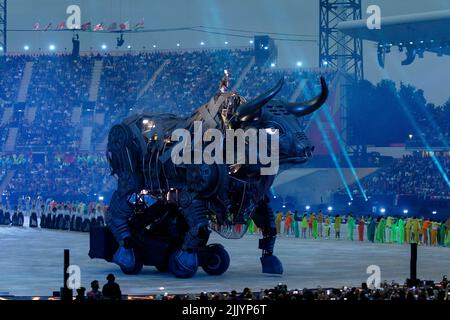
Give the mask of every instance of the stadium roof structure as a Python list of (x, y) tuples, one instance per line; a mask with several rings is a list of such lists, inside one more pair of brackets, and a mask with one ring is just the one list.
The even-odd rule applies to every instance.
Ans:
[(422, 56), (425, 51), (437, 53), (439, 56), (446, 55), (450, 55), (450, 10), (439, 11), (387, 17), (381, 19), (381, 29), (368, 29), (366, 19), (342, 22), (338, 25), (338, 29), (345, 34), (352, 37), (370, 41), (377, 42), (380, 48), (384, 48), (383, 50), (379, 50), (381, 54), (389, 53), (392, 46), (398, 46), (401, 52), (403, 48), (407, 48), (407, 58), (402, 64), (409, 64), (413, 62), (416, 55)]

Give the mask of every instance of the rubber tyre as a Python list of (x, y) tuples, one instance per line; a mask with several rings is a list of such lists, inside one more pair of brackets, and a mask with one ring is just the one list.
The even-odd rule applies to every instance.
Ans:
[(206, 247), (207, 253), (206, 263), (202, 265), (202, 269), (209, 275), (220, 275), (227, 271), (229, 267), (230, 263), (230, 257), (228, 253), (222, 245), (216, 244), (211, 244)]

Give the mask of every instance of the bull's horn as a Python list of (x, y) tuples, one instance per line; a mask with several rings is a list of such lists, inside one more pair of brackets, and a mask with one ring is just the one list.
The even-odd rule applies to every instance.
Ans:
[(260, 109), (274, 97), (281, 89), (284, 83), (284, 79), (282, 77), (278, 82), (273, 88), (254, 99), (243, 105), (239, 106), (235, 112), (235, 115), (239, 120), (244, 121), (251, 115), (255, 113)]
[(306, 116), (314, 112), (320, 108), (326, 101), (329, 93), (327, 85), (325, 80), (322, 76), (320, 79), (321, 85), (321, 93), (314, 98), (308, 101), (297, 103), (285, 103), (285, 109), (292, 114), (298, 117)]

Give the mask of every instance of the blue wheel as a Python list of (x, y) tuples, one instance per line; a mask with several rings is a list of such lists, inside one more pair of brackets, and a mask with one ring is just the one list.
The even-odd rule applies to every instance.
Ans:
[(210, 275), (220, 275), (227, 271), (229, 267), (230, 263), (230, 259), (229, 255), (222, 245), (218, 244), (212, 244), (205, 248), (206, 252), (205, 254), (206, 256), (202, 265), (203, 270)]

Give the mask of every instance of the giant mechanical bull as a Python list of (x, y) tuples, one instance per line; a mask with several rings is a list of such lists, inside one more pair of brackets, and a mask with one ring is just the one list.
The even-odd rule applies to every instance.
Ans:
[[(171, 132), (182, 127), (193, 133), (193, 123), (198, 120), (208, 128), (229, 128), (279, 130), (279, 165), (291, 165), (306, 162), (312, 155), (314, 149), (301, 129), (298, 118), (312, 113), (326, 102), (328, 90), (325, 80), (321, 78), (321, 93), (310, 101), (299, 103), (290, 103), (273, 99), (284, 85), (281, 79), (271, 90), (248, 102), (236, 93), (222, 93), (212, 98), (210, 102), (197, 109), (190, 117), (183, 118), (170, 114), (143, 114), (132, 116), (110, 129), (107, 155), (112, 172), (118, 179), (117, 190), (113, 193), (106, 216), (106, 228), (92, 229), (90, 238), (91, 246), (89, 254), (91, 258), (101, 258), (119, 265), (125, 274), (138, 274), (144, 265), (153, 265), (160, 271), (169, 271), (178, 277), (192, 277), (200, 265), (208, 274), (219, 275), (226, 271), (231, 259), (221, 244), (207, 244), (212, 229), (228, 237), (241, 237), (245, 231), (245, 226), (240, 234), (236, 234), (234, 226), (238, 224), (245, 225), (250, 217), (263, 232), (260, 241), (262, 272), (280, 274), (284, 271), (281, 262), (273, 253), (276, 236), (274, 216), (269, 204), (269, 190), (276, 175), (261, 175), (257, 165), (204, 164), (175, 164), (171, 156), (171, 151), (175, 144), (171, 139)], [(232, 111), (226, 120), (221, 115), (220, 108)]]

